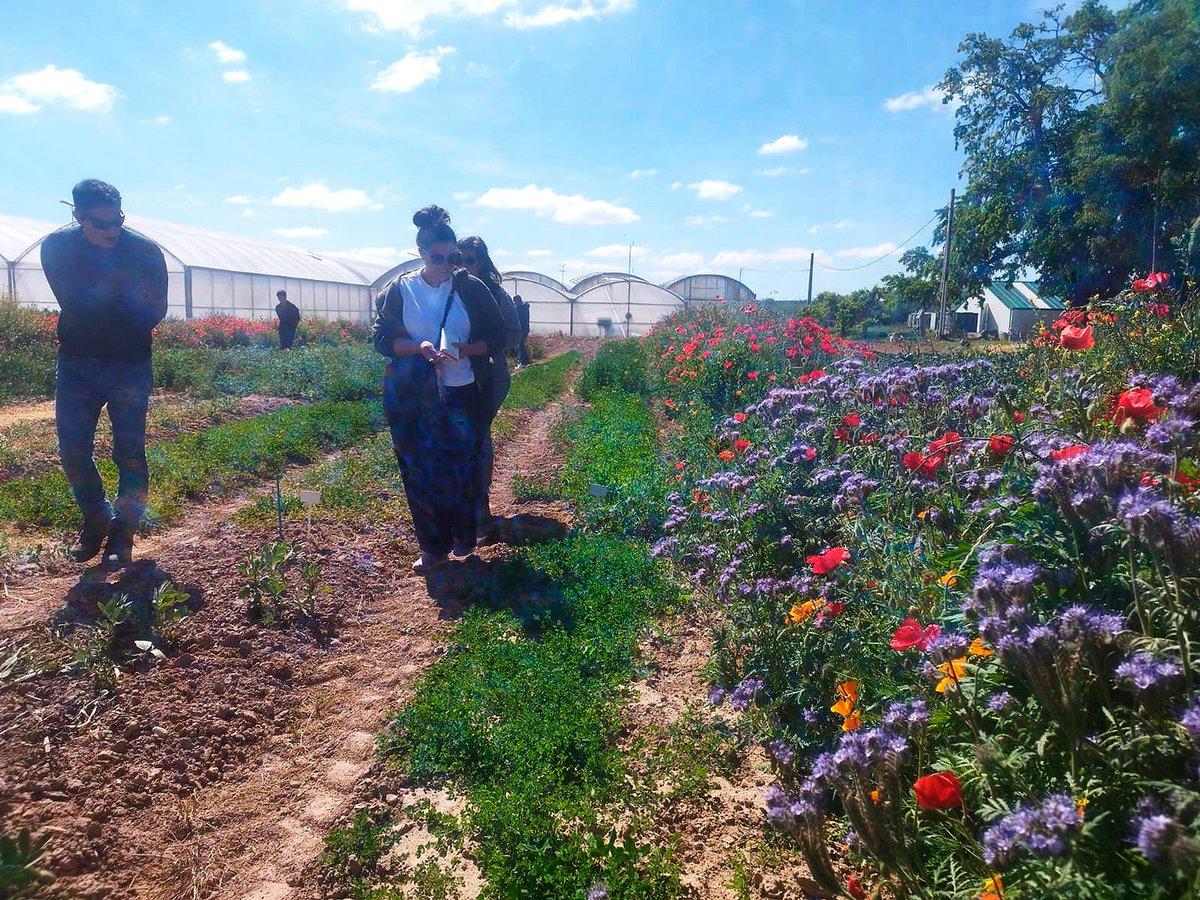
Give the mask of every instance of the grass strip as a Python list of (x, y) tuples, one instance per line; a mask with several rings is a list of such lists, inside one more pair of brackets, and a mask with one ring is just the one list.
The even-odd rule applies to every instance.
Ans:
[(567, 392), (569, 375), (582, 363), (582, 355), (577, 351), (572, 350), (554, 357), (545, 362), (524, 367), (513, 375), (511, 388), (502, 408), (508, 410), (538, 409), (561, 397)]
[[(350, 446), (382, 428), (382, 413), (376, 402), (325, 402), (282, 408), (257, 417), (223, 425), (149, 447), (150, 492), (148, 518), (151, 524), (167, 524), (179, 518), (184, 500), (200, 497), (215, 496), (281, 471), (288, 464), (309, 463), (325, 452)], [(0, 518), (19, 525), (58, 529), (77, 528), (81, 520), (64, 474), (56, 472), (36, 477), (17, 479), (0, 484)], [(117, 472), (115, 465), (108, 460), (98, 463), (110, 497), (116, 490)]]
[[(663, 900), (680, 896), (679, 869), (671, 846), (654, 847), (640, 838), (648, 824), (645, 805), (632, 799), (627, 783), (632, 771), (617, 746), (628, 682), (638, 676), (638, 645), (648, 628), (679, 599), (677, 591), (641, 543), (617, 535), (579, 532), (565, 539), (522, 550), (471, 587), (471, 607), (450, 638), (450, 651), (423, 675), (410, 702), (391, 719), (379, 739), (381, 756), (416, 782), (452, 786), (466, 793), (466, 808), (459, 821), (438, 836), (467, 834), (473, 841), (473, 855), (487, 882), (481, 898), (521, 897), (575, 900), (602, 882), (612, 899)], [(622, 396), (598, 402), (566, 428), (592, 437), (571, 447), (564, 469), (583, 473), (574, 486), (605, 473), (619, 490), (631, 490), (634, 476), (662, 481), (654, 420), (641, 400)], [(324, 859), (327, 874), (353, 897), (383, 897), (412, 879), (413, 872), (397, 874), (387, 863), (388, 850), (406, 829), (397, 811), (363, 811), (349, 827), (331, 833)], [(608, 468), (610, 458), (627, 459), (625, 470)]]

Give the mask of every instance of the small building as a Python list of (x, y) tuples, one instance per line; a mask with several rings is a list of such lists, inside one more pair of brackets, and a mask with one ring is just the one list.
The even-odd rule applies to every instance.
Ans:
[(977, 295), (969, 298), (955, 309), (955, 326), (959, 332), (974, 332), (1010, 340), (1025, 340), (1058, 318), (1066, 306), (1060, 298), (1041, 295), (1036, 281), (1017, 281), (1013, 282), (992, 282)]

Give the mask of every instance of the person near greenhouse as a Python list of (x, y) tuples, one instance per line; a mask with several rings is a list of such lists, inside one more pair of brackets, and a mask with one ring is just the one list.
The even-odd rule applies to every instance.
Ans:
[(502, 286), (502, 276), (491, 259), (485, 242), (478, 235), (460, 239), (458, 245), (463, 257), (462, 264), (470, 275), (481, 280), (489, 290), (502, 316), (504, 327), (504, 347), (492, 356), (492, 389), (484, 392), (481, 409), (480, 430), (480, 485), (476, 508), (476, 521), (480, 541), (487, 544), (496, 538), (496, 523), (490, 511), (490, 488), (492, 481), (494, 457), (491, 426), (511, 387), (511, 377), (507, 364), (507, 349), (517, 349), (521, 339), (521, 328), (513, 301)]
[(300, 310), (297, 306), (288, 300), (286, 290), (276, 291), (277, 303), (275, 309), (279, 324), (278, 326), (280, 347), (285, 350), (290, 349), (294, 342), (297, 328), (301, 318)]
[[(41, 244), (41, 264), (61, 311), (56, 329), (59, 343), (56, 374), (55, 415), (60, 461), (84, 520), (71, 554), (79, 562), (91, 560), (104, 545), (104, 565), (117, 568), (131, 562), (134, 536), (146, 506), (149, 482), (146, 452), (146, 421), (152, 382), (151, 353), (153, 329), (166, 315), (168, 276), (163, 252), (153, 241), (123, 228), (125, 218), (118, 189), (102, 181), (87, 178), (72, 188), (75, 225), (53, 232)], [(115, 504), (110, 504), (93, 456), (95, 433), (101, 408), (107, 406), (113, 437), (112, 457), (120, 476)]]
[(413, 214), (422, 269), (399, 276), (377, 297), (374, 342), (376, 350), (388, 358), (383, 384), (384, 407), (421, 554), (413, 564), (414, 571), (426, 572), (446, 561), (451, 550), (459, 557), (469, 555), (476, 546), (477, 530), (475, 514), (480, 480), (479, 450), (484, 397), (492, 390), (493, 359), (504, 346), (504, 321), (492, 295), (484, 283), (464, 270), (455, 271), (462, 259), (447, 211), (431, 205)]
[(520, 368), (529, 364), (529, 358), (527, 343), (530, 332), (530, 312), (529, 305), (519, 294), (512, 297), (516, 309), (521, 331), (521, 335), (517, 350), (517, 366)]

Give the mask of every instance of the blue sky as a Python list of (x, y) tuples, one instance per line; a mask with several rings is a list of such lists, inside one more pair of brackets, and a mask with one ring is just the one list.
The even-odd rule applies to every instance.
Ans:
[[(1016, 0), (861, 2), (582, 0), (312, 0), (181, 3), (60, 1), (7, 8), (0, 36), (0, 145), (6, 149), (0, 213), (64, 222), (70, 186), (82, 177), (101, 177), (122, 189), (125, 211), (330, 252), (348, 252), (394, 262), (412, 255), (412, 211), (431, 202), (447, 207), (460, 236), (481, 234), (502, 269), (529, 268), (569, 279), (600, 270), (626, 270), (632, 248), (634, 273), (654, 281), (698, 271), (738, 275), (762, 296), (797, 297), (806, 293), (809, 252), (817, 253), (814, 291), (868, 287), (896, 268), (899, 253), (861, 269), (918, 231), (959, 183), (952, 114), (929, 89), (957, 59), (957, 43), (970, 30), (1005, 36), (1018, 21), (1034, 19), (1041, 4)], [(912, 243), (929, 241), (930, 225)]]

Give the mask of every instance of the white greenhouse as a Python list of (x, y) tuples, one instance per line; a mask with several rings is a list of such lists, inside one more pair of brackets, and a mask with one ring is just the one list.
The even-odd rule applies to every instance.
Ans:
[(530, 272), (509, 272), (503, 274), (503, 285), (510, 295), (520, 295), (530, 306), (531, 331), (535, 333), (563, 333), (574, 336), (595, 337), (645, 334), (658, 320), (687, 305), (679, 295), (634, 275), (606, 272), (585, 276), (568, 287), (548, 276)]
[(0, 294), (15, 295), (15, 276), (17, 261), (22, 255), (46, 235), (59, 227), (52, 223), (12, 216), (0, 215), (0, 260), (4, 265), (5, 271), (4, 278), (0, 285)]
[[(197, 318), (217, 313), (253, 318), (272, 318), (278, 290), (283, 289), (304, 315), (367, 322), (373, 317), (373, 284), (386, 268), (375, 263), (310, 252), (291, 247), (130, 214), (126, 227), (155, 241), (163, 249), (168, 271), (168, 315), (180, 318)], [(12, 268), (12, 289), (21, 306), (54, 307), (56, 303), (40, 264), (41, 232), (37, 242), (23, 251)]]
[(739, 280), (729, 276), (713, 274), (697, 274), (662, 283), (662, 287), (680, 296), (687, 304), (710, 302), (733, 302), (737, 303), (755, 299), (755, 293)]

